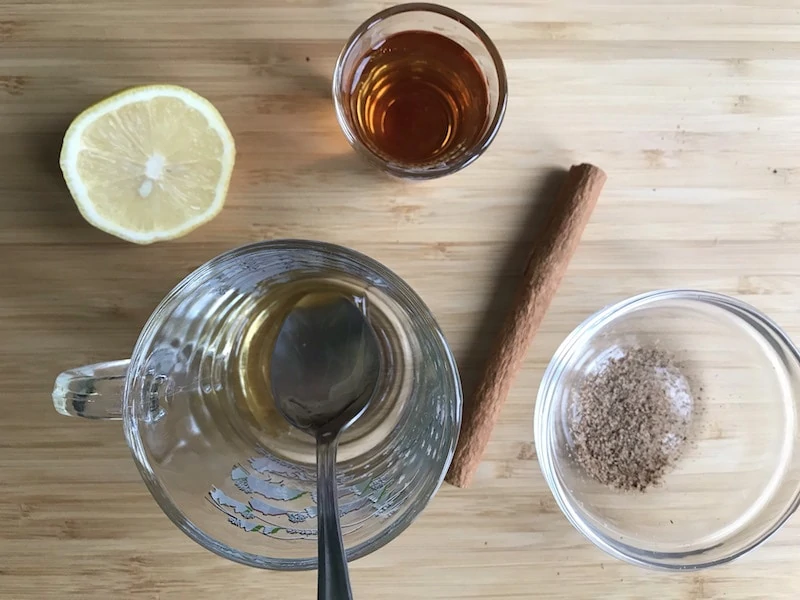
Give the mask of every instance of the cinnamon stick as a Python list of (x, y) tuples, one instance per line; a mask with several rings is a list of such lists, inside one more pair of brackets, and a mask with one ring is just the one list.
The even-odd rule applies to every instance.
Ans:
[(606, 174), (598, 167), (588, 164), (571, 166), (545, 226), (530, 255), (517, 296), (495, 341), (494, 347), (471, 402), (466, 410), (456, 451), (446, 481), (458, 487), (467, 487), (483, 455), (491, 434), (514, 379), (522, 365), (526, 352), (548, 309), (593, 210), (606, 179)]

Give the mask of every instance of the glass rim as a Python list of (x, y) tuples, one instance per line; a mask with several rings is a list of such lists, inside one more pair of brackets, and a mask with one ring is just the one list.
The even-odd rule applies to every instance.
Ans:
[[(474, 21), (456, 10), (435, 3), (413, 2), (393, 6), (377, 12), (358, 26), (348, 39), (336, 60), (332, 85), (332, 93), (337, 119), (350, 145), (361, 155), (374, 165), (392, 175), (405, 179), (424, 180), (437, 178), (460, 171), (478, 159), (488, 148), (497, 136), (505, 114), (508, 98), (508, 83), (504, 64), (498, 49), (485, 31)], [(479, 141), (452, 162), (420, 168), (399, 166), (378, 156), (361, 141), (351, 127), (341, 96), (344, 64), (355, 44), (367, 31), (381, 21), (402, 14), (411, 12), (432, 13), (446, 17), (462, 25), (480, 41), (489, 54), (497, 74), (499, 87), (498, 94), (498, 103), (492, 119)]]
[(577, 348), (593, 336), (599, 329), (634, 310), (662, 300), (680, 299), (715, 305), (741, 319), (743, 314), (761, 324), (785, 346), (796, 364), (800, 365), (800, 350), (777, 323), (750, 304), (721, 293), (694, 289), (676, 288), (650, 291), (627, 298), (603, 308), (586, 318), (560, 344), (547, 366), (538, 390), (533, 424), (534, 441), (541, 470), (549, 489), (561, 511), (573, 527), (592, 543), (611, 556), (637, 566), (664, 571), (695, 571), (725, 564), (737, 559), (759, 546), (780, 529), (800, 506), (800, 491), (796, 492), (778, 516), (762, 527), (760, 532), (747, 543), (728, 548), (722, 557), (711, 560), (702, 560), (692, 563), (674, 563), (670, 558), (691, 556), (696, 553), (654, 553), (635, 547), (609, 541), (608, 536), (597, 530), (585, 520), (572, 497), (566, 491), (556, 471), (550, 449), (550, 420), (555, 409), (555, 391)]
[(387, 280), (413, 308), (417, 322), (422, 323), (439, 347), (444, 362), (449, 369), (449, 376), (442, 380), (451, 384), (455, 408), (454, 429), (440, 472), (432, 485), (413, 501), (411, 508), (387, 528), (349, 550), (347, 554), (349, 561), (361, 558), (388, 544), (410, 526), (441, 487), (456, 449), (462, 416), (463, 392), (454, 355), (433, 315), (420, 296), (398, 275), (378, 261), (360, 252), (333, 243), (294, 239), (284, 239), (251, 243), (231, 249), (200, 265), (177, 284), (164, 298), (149, 317), (138, 338), (132, 353), (124, 387), (122, 413), (124, 434), (139, 473), (159, 507), (176, 526), (191, 539), (213, 553), (243, 565), (272, 570), (297, 571), (317, 568), (317, 558), (275, 558), (237, 550), (213, 538), (186, 516), (152, 468), (138, 426), (134, 402), (129, 397), (129, 393), (134, 387), (134, 374), (140, 372), (145, 350), (166, 312), (184, 291), (208, 276), (210, 270), (238, 257), (264, 250), (318, 251), (346, 258), (368, 268)]

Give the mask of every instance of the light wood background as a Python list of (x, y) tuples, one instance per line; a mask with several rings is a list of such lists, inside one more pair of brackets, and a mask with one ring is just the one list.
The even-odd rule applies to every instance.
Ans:
[[(321, 239), (354, 247), (388, 264), (416, 288), (437, 315), (460, 361), (468, 389), (499, 320), (553, 179), (552, 171), (591, 160), (609, 172), (608, 185), (506, 407), (472, 489), (444, 488), (417, 522), (390, 546), (352, 565), (356, 597), (369, 600), (550, 598), (681, 599), (797, 598), (800, 594), (800, 516), (755, 552), (732, 565), (696, 574), (661, 574), (630, 567), (607, 557), (576, 533), (558, 511), (539, 471), (532, 442), (533, 399), (547, 361), (564, 336), (587, 315), (608, 303), (651, 288), (691, 286), (729, 293), (757, 305), (800, 339), (800, 4), (795, 0), (727, 1), (677, 0), (454, 0), (449, 4), (477, 20), (496, 41), (509, 69), (510, 100), (504, 127), (487, 155), (462, 173), (432, 183), (411, 184), (385, 179), (355, 157), (338, 128), (329, 95), (330, 73), (341, 44), (357, 25), (387, 2), (335, 0), (87, 0), (77, 1), (0, 0), (0, 597), (11, 599), (67, 598), (202, 599), (234, 598), (295, 599), (315, 597), (315, 574), (264, 572), (235, 565), (202, 550), (171, 525), (141, 484), (117, 423), (89, 423), (57, 417), (50, 404), (51, 385), (58, 372), (73, 365), (128, 356), (142, 323), (164, 293), (195, 266), (228, 248), (255, 240), (289, 236)], [(62, 183), (57, 161), (62, 134), (78, 111), (121, 87), (150, 82), (169, 82), (192, 87), (216, 103), (237, 138), (239, 156), (227, 207), (215, 221), (179, 241), (137, 248), (85, 225)]]

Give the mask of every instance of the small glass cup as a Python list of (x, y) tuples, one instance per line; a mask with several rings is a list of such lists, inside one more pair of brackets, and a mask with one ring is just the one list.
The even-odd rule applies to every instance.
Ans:
[[(475, 22), (454, 10), (439, 5), (426, 3), (410, 3), (392, 7), (379, 12), (363, 23), (353, 34), (344, 47), (335, 65), (333, 80), (333, 96), (338, 121), (346, 137), (355, 150), (378, 168), (396, 177), (417, 180), (433, 179), (459, 171), (476, 160), (489, 146), (497, 134), (504, 116), (507, 100), (507, 79), (501, 56), (491, 39)], [(351, 95), (363, 72), (365, 58), (369, 52), (378, 48), (392, 35), (409, 32), (428, 32), (443, 36), (456, 43), (469, 53), (480, 71), (486, 87), (487, 103), (485, 120), (479, 133), (468, 144), (462, 145), (441, 159), (429, 164), (408, 164), (379, 153), (365, 139), (357, 123), (358, 116), (351, 102)]]
[(453, 454), (461, 419), (461, 389), (455, 362), (436, 322), (419, 297), (391, 271), (363, 255), (331, 244), (289, 240), (254, 244), (227, 252), (195, 270), (167, 295), (144, 326), (130, 360), (86, 366), (60, 374), (53, 393), (54, 407), (62, 414), (93, 419), (122, 419), (124, 432), (142, 478), (165, 514), (187, 535), (206, 548), (233, 561), (257, 567), (285, 570), (309, 569), (317, 566), (317, 512), (314, 438), (247, 407), (253, 401), (266, 411), (265, 390), (245, 392), (240, 382), (244, 372), (237, 348), (268, 347), (253, 343), (250, 315), (270, 314), (255, 311), (289, 281), (302, 283), (327, 278), (358, 289), (380, 341), (382, 360), (390, 360), (369, 409), (342, 436), (337, 460), (339, 501), (344, 544), (349, 560), (362, 557), (392, 540), (414, 520), (440, 486)]

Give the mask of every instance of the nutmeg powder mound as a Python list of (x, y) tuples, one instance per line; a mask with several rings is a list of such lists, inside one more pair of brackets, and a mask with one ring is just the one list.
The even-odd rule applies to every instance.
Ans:
[(641, 347), (620, 348), (593, 373), (587, 376), (577, 392), (568, 421), (573, 443), (573, 457), (589, 476), (599, 482), (621, 490), (642, 491), (658, 484), (681, 455), (689, 434), (694, 402), (688, 380), (671, 354), (661, 349)]

